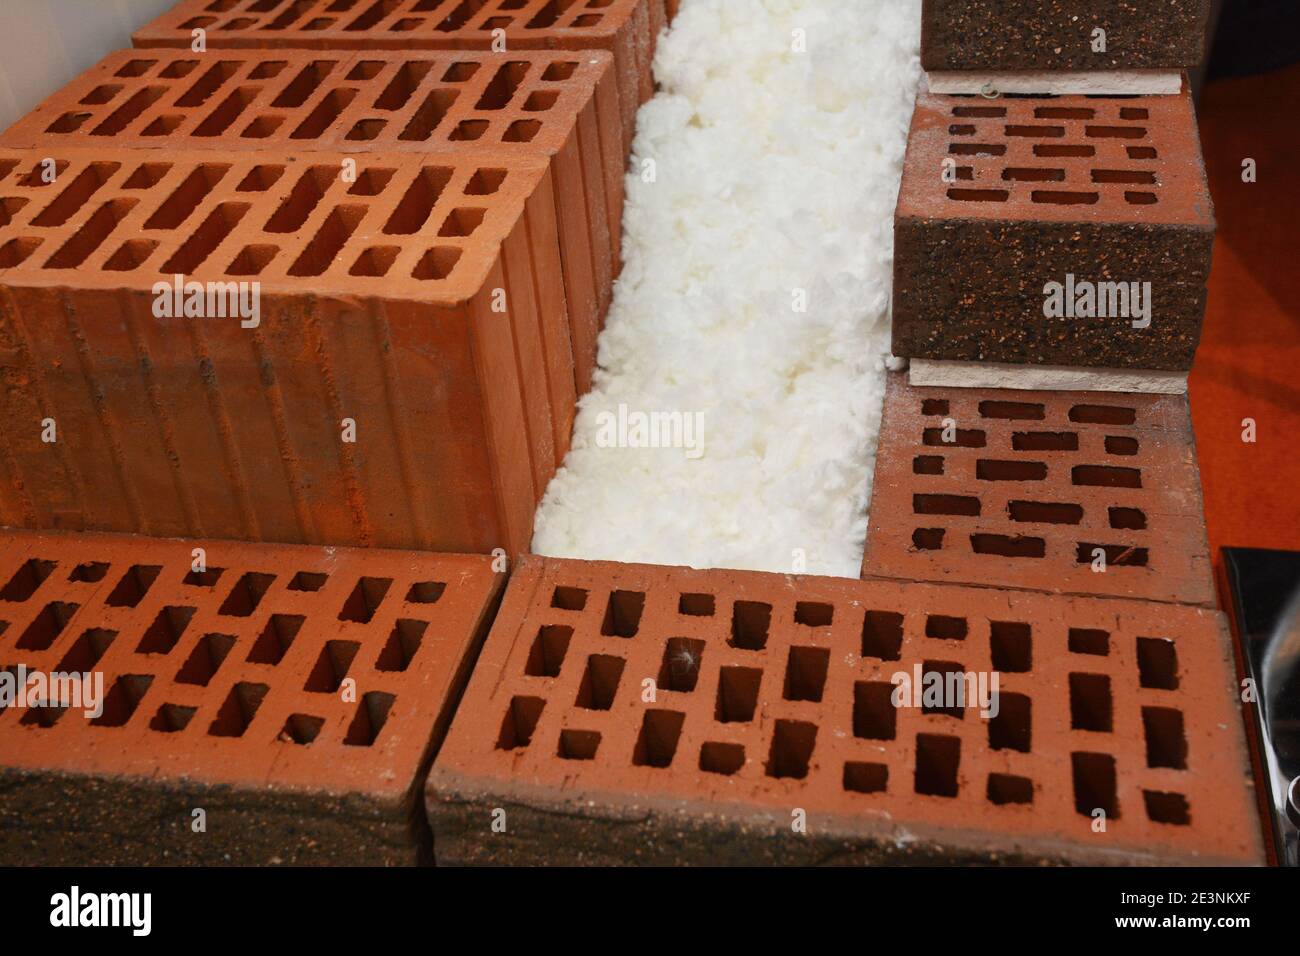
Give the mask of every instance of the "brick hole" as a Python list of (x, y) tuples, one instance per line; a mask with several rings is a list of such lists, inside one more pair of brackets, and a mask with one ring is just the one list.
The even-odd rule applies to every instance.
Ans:
[(788, 652), (783, 697), (788, 700), (799, 700), (817, 702), (821, 702), (828, 671), (830, 654), (829, 649), (800, 646), (792, 646)]
[(1096, 151), (1095, 147), (1087, 145), (1059, 144), (1035, 144), (1032, 149), (1034, 155), (1043, 158), (1087, 158), (1095, 156)]
[(89, 256), (103, 244), (137, 204), (138, 200), (133, 199), (111, 200), (101, 205), (85, 224), (74, 233), (45, 263), (45, 268), (54, 270), (71, 269), (81, 266)]
[(274, 574), (254, 572), (246, 572), (235, 584), (218, 610), (219, 615), (246, 617), (252, 615), (275, 579)]
[[(228, 20), (220, 29), (228, 31), (235, 31), (247, 29), (257, 23), (255, 18), (241, 17)], [(271, 29), (274, 25), (267, 25), (265, 29)]]
[[(69, 162), (65, 160), (58, 160), (55, 164), (55, 183), (47, 182), (44, 177), (47, 168), (43, 162), (36, 163), (29, 172), (19, 178), (18, 184), (21, 187), (31, 189), (41, 189), (56, 184), (69, 167)], [(112, 173), (113, 169), (105, 172), (99, 185), (103, 184)]]
[(981, 503), (978, 497), (938, 494), (913, 494), (913, 510), (914, 514), (972, 516), (979, 516), (981, 512)]
[(234, 91), (210, 114), (195, 128), (191, 135), (198, 137), (215, 137), (225, 132), (247, 109), (259, 94), (257, 88), (245, 87)]
[(1163, 638), (1137, 637), (1137, 657), (1139, 672), (1140, 686), (1149, 689), (1176, 690), (1179, 686), (1177, 655), (1174, 642)]
[(154, 715), (149, 724), (151, 730), (167, 733), (175, 733), (184, 730), (188, 725), (197, 711), (196, 707), (173, 704), (163, 704)]
[(1044, 119), (1091, 119), (1095, 117), (1096, 113), (1095, 109), (1082, 107), (1037, 107), (1033, 110), (1035, 118)]
[(976, 124), (951, 124), (948, 128), (948, 133), (955, 136), (974, 135), (976, 128)]
[(888, 780), (888, 765), (869, 762), (845, 761), (842, 784), (844, 790), (859, 793), (877, 793), (886, 791)]
[(1109, 677), (1103, 674), (1071, 673), (1069, 679), (1071, 729), (1100, 732), (1109, 732), (1113, 731), (1112, 699)]
[(279, 734), (277, 739), (283, 742), (299, 745), (309, 745), (316, 740), (325, 722), (323, 718), (295, 713), (289, 716)]
[(900, 613), (885, 611), (868, 610), (865, 615), (862, 633), (862, 656), (876, 658), (882, 660), (899, 660), (901, 656), (904, 616)]
[(923, 415), (929, 416), (948, 415), (950, 406), (948, 400), (940, 399), (923, 399), (921, 407), (921, 411)]
[(214, 587), (226, 569), (215, 567), (210, 567), (200, 571), (191, 570), (182, 578), (182, 583), (188, 586), (210, 588)]
[(988, 801), (996, 805), (1020, 805), (1033, 803), (1033, 784), (1030, 779), (1014, 775), (991, 773), (988, 778), (986, 794)]
[(579, 64), (574, 61), (562, 61), (549, 64), (543, 73), (541, 79), (547, 82), (559, 82), (569, 80), (574, 74)]
[(1002, 170), (1002, 178), (1007, 181), (1030, 182), (1063, 182), (1067, 176), (1063, 168), (1037, 167), (1008, 167)]
[(1066, 131), (1064, 126), (1045, 125), (1009, 124), (1005, 126), (1005, 133), (1008, 137), (1027, 138), (1059, 138), (1064, 137)]
[(684, 692), (693, 692), (697, 684), (705, 645), (702, 640), (674, 637), (666, 642), (657, 681), (658, 688), (671, 691)]
[(572, 24), (573, 28), (580, 29), (594, 27), (601, 21), (602, 17), (596, 14), (584, 14), (577, 17)]
[(150, 675), (122, 675), (114, 683), (104, 698), (102, 713), (90, 721), (91, 725), (109, 727), (120, 727), (126, 724), (137, 710), (140, 702), (155, 679)]
[(429, 622), (398, 619), (376, 661), (376, 670), (383, 672), (404, 672), (409, 666), (420, 647)]
[(350, 746), (370, 746), (374, 744), (383, 728), (395, 699), (394, 694), (378, 691), (371, 691), (364, 694), (358, 704), (356, 713), (344, 737), (344, 744)]
[(1017, 461), (978, 459), (976, 463), (976, 476), (978, 480), (993, 481), (1041, 481), (1047, 478), (1047, 466), (1045, 462), (1029, 461)]
[(625, 665), (624, 659), (616, 656), (595, 654), (589, 656), (575, 702), (576, 707), (592, 710), (609, 710), (613, 704)]
[(20, 637), (16, 645), (17, 649), (40, 651), (48, 649), (60, 635), (79, 608), (79, 604), (60, 602), (53, 602), (45, 606), (31, 622)]
[(211, 633), (203, 635), (176, 676), (175, 681), (179, 683), (207, 686), (235, 644), (235, 637), (228, 635)]
[(147, 593), (161, 571), (161, 566), (151, 565), (134, 565), (124, 574), (105, 601), (107, 605), (115, 607), (136, 607)]
[(975, 189), (949, 188), (947, 192), (947, 197), (955, 201), (976, 202), (1006, 202), (1010, 195), (1009, 191), (996, 189)]
[(189, 19), (179, 25), (181, 30), (205, 29), (218, 21), (216, 17), (202, 16)]
[(998, 714), (988, 720), (988, 737), (990, 750), (1011, 750), (1024, 753), (1031, 752), (1032, 734), (1032, 709), (1031, 700), (1028, 696), (1016, 693), (999, 691), (998, 696)]
[[(476, 75), (480, 67), (479, 63), (462, 61), (454, 63), (448, 67), (440, 81), (446, 83), (466, 83)], [(547, 72), (543, 79), (549, 78), (550, 68)]]
[(58, 562), (32, 558), (21, 565), (0, 592), (0, 600), (17, 603), (28, 601), (42, 583), (50, 576)]
[(557, 586), (554, 590), (550, 606), (554, 608), (573, 611), (581, 611), (585, 609), (589, 592), (585, 589), (563, 586)]
[(1146, 515), (1141, 509), (1122, 507), (1109, 507), (1108, 511), (1110, 527), (1121, 530), (1144, 530), (1147, 526)]
[(372, 141), (378, 138), (387, 125), (387, 121), (379, 119), (363, 119), (356, 122), (344, 137), (348, 141)]
[(1136, 409), (1131, 407), (1081, 404), (1072, 407), (1069, 412), (1069, 421), (1081, 423), (1107, 425), (1132, 426), (1136, 421)]
[(406, 602), (418, 604), (433, 604), (438, 602), (445, 592), (446, 586), (445, 582), (427, 581), (412, 583), (405, 597)]
[(236, 187), (236, 191), (243, 192), (265, 192), (277, 183), (282, 177), (285, 171), (284, 166), (258, 165), (249, 171)]
[(241, 138), (250, 139), (267, 139), (274, 135), (284, 123), (285, 117), (279, 116), (263, 115), (255, 118), (241, 133)]
[(312, 592), (317, 592), (323, 587), (329, 577), (326, 573), (299, 571), (293, 577), (287, 586), (289, 591)]
[(150, 189), (157, 185), (173, 167), (169, 164), (161, 163), (146, 163), (136, 168), (124, 181), (122, 185), (122, 189)]
[(82, 98), (79, 102), (84, 105), (103, 105), (109, 102), (119, 94), (124, 88), (121, 84), (105, 84), (97, 87)]
[[(436, 29), (443, 32), (454, 32), (460, 30), (466, 26), (469, 20), (478, 10), (481, 4), (478, 0), (461, 0), (452, 9), (445, 19), (436, 24)], [(420, 0), (414, 10), (432, 10), (435, 0)]]
[(1106, 452), (1110, 454), (1127, 456), (1136, 455), (1140, 447), (1137, 439), (1123, 436), (1107, 436), (1104, 443)]
[(827, 627), (832, 625), (834, 608), (831, 604), (820, 602), (796, 602), (794, 619), (796, 624), (811, 627)]
[(1108, 818), (1118, 819), (1120, 815), (1116, 787), (1116, 771), (1114, 758), (1110, 755), (1085, 752), (1071, 753), (1072, 775), (1076, 809), (1079, 814), (1091, 817), (1096, 809), (1102, 809)]
[[(144, 75), (157, 64), (158, 60), (130, 60), (113, 75), (124, 78), (136, 78)], [(182, 61), (178, 63), (173, 63), (166, 69), (172, 69), (178, 67), (183, 63), (189, 63), (191, 69), (196, 65), (198, 61)], [(170, 75), (164, 71), (163, 76)]]
[(117, 631), (98, 628), (92, 628), (83, 632), (69, 648), (54, 670), (65, 673), (85, 673), (91, 671), (107, 651), (117, 636)]
[[(959, 720), (963, 719), (966, 705), (975, 702), (972, 696), (966, 693), (968, 686), (967, 676), (962, 665), (957, 662), (925, 660), (922, 665), (922, 713), (928, 715), (939, 715), (952, 717)], [(928, 692), (931, 687), (939, 687), (943, 699), (938, 702), (926, 702), (929, 696)], [(938, 675), (937, 681), (932, 675)]]
[(763, 673), (760, 669), (734, 666), (725, 666), (720, 669), (717, 697), (714, 716), (716, 721), (723, 723), (737, 722), (742, 723), (753, 720), (757, 707), (758, 697)]
[(803, 779), (807, 777), (811, 759), (815, 746), (818, 729), (815, 724), (803, 721), (777, 719), (775, 722), (769, 757), (765, 765), (765, 775), (776, 778)]
[(1170, 768), (1180, 770), (1186, 770), (1188, 748), (1184, 727), (1183, 715), (1179, 710), (1163, 707), (1142, 707), (1142, 716), (1146, 746), (1147, 766), (1153, 768)]
[(15, 268), (20, 265), (33, 255), (40, 246), (44, 240), (32, 238), (15, 238), (4, 244), (0, 249), (0, 268)]
[(1032, 668), (1032, 628), (1028, 623), (1014, 622), (992, 621), (990, 625), (990, 646), (992, 667), (997, 671), (1011, 673), (1020, 673), (1029, 672)]
[(383, 229), (386, 234), (409, 235), (419, 232), (424, 225), (451, 177), (453, 170), (443, 167), (424, 167), (415, 177)]
[(296, 277), (313, 277), (323, 275), (333, 264), (366, 215), (368, 208), (361, 206), (339, 206), (331, 211), (294, 263), (288, 268), (288, 275)]
[(712, 594), (692, 593), (684, 593), (679, 596), (678, 610), (679, 614), (689, 616), (712, 617), (715, 612), (715, 598)]
[(701, 746), (699, 769), (705, 772), (727, 776), (734, 775), (744, 766), (745, 760), (744, 746), (738, 744), (715, 742), (706, 742)]
[(392, 579), (364, 576), (359, 579), (349, 595), (338, 615), (339, 620), (361, 623), (369, 623), (391, 587)]
[(449, 277), (462, 255), (462, 249), (455, 247), (435, 247), (425, 253), (417, 263), (412, 272), (412, 277), (419, 280), (443, 280)]
[(1143, 120), (1149, 118), (1149, 112), (1146, 108), (1132, 107), (1123, 107), (1120, 111), (1120, 117), (1124, 120)]
[(1141, 469), (1112, 466), (1088, 465), (1077, 465), (1072, 468), (1072, 484), (1084, 486), (1142, 488)]
[(1143, 797), (1148, 818), (1153, 822), (1181, 826), (1191, 825), (1190, 811), (1187, 799), (1183, 794), (1144, 790)]
[[(386, 64), (382, 61), (372, 60), (366, 60), (354, 65), (346, 76), (346, 80), (352, 82), (373, 80), (384, 68)], [(416, 64), (408, 63), (399, 68), (392, 83), (398, 83), (403, 73)], [(405, 103), (409, 96), (409, 91), (399, 102), (399, 106)], [(375, 106), (379, 108), (388, 108), (379, 106), (385, 94), (381, 94), (380, 100), (377, 100)]]
[(163, 137), (172, 135), (180, 126), (185, 118), (179, 114), (168, 114), (156, 118), (149, 123), (140, 134), (147, 137)]
[(323, 647), (304, 685), (304, 691), (316, 693), (335, 693), (340, 687), (360, 647), (359, 642), (342, 640), (329, 640)]
[(482, 223), (487, 210), (480, 208), (460, 208), (450, 212), (438, 232), (439, 237), (470, 237)]
[(573, 628), (565, 625), (545, 625), (540, 628), (531, 646), (524, 673), (529, 676), (542, 677), (558, 677), (573, 634)]
[(1010, 558), (1044, 558), (1046, 551), (1045, 539), (1030, 536), (993, 534), (989, 533), (977, 533), (969, 535), (973, 553)]
[(561, 759), (578, 760), (591, 760), (595, 758), (601, 738), (600, 732), (568, 729), (561, 732), (557, 754)]
[(605, 636), (613, 636), (628, 638), (635, 636), (638, 631), (645, 601), (645, 594), (641, 592), (614, 590), (610, 595), (602, 623), (601, 634)]
[(400, 247), (391, 246), (387, 247), (371, 247), (361, 253), (349, 270), (349, 275), (363, 277), (384, 277), (391, 269), (401, 251)]
[(54, 726), (64, 715), (69, 709), (68, 707), (48, 702), (30, 705), (19, 721), (24, 726), (48, 729)]
[(508, 106), (515, 95), (529, 70), (530, 64), (523, 61), (512, 61), (501, 65), (486, 86), (475, 107), (476, 110), (485, 111), (501, 110)]
[(1155, 174), (1149, 171), (1133, 170), (1095, 169), (1091, 171), (1091, 182), (1102, 184), (1156, 184), (1157, 180)]
[(411, 116), (398, 138), (406, 142), (422, 142), (430, 139), (458, 100), (459, 92), (455, 90), (435, 89), (428, 94), (421, 105)]
[(394, 23), (391, 28), (394, 32), (410, 32), (416, 30), (425, 23), (424, 18), (402, 18)]
[(197, 608), (184, 606), (166, 606), (161, 609), (143, 636), (136, 649), (136, 653), (149, 654), (167, 654), (174, 648), (188, 627)]
[(552, 109), (558, 100), (559, 94), (555, 91), (545, 91), (539, 90), (531, 93), (524, 102), (522, 109), (529, 112), (542, 112)]
[(272, 614), (250, 649), (247, 658), (248, 663), (278, 665), (292, 645), (305, 620), (302, 615)]
[(535, 120), (516, 120), (509, 125), (503, 137), (503, 142), (527, 143), (531, 142), (541, 130), (542, 124)]
[(1158, 158), (1158, 151), (1153, 147), (1126, 146), (1125, 148), (1129, 159), (1140, 159), (1142, 160)]
[(147, 262), (159, 245), (158, 241), (145, 239), (146, 240), (130, 240), (124, 243), (104, 264), (104, 269), (108, 271), (127, 272), (140, 268)]
[(945, 529), (939, 528), (916, 528), (912, 534), (912, 547), (918, 551), (933, 550), (942, 550), (945, 533)]
[(479, 169), (468, 180), (464, 190), (465, 195), (469, 196), (482, 195), (491, 195), (497, 192), (508, 176), (508, 171), (501, 169)]
[(1007, 146), (999, 144), (977, 143), (951, 143), (948, 148), (948, 152), (952, 155), (998, 157), (1005, 155)]
[(512, 750), (528, 747), (546, 703), (542, 698), (515, 696), (511, 701), (503, 720), (496, 744), (497, 749)]
[(959, 117), (984, 118), (994, 118), (1005, 117), (1007, 113), (1006, 107), (978, 107), (960, 106), (952, 108), (952, 115)]
[(1037, 502), (1014, 500), (1008, 503), (1008, 513), (1011, 520), (1018, 522), (1076, 525), (1081, 522), (1083, 515), (1083, 508), (1076, 504), (1064, 503)]
[(228, 266), (225, 271), (229, 276), (256, 276), (261, 274), (279, 253), (279, 249), (273, 246), (257, 245), (251, 245), (244, 248)]
[(90, 130), (90, 135), (108, 137), (115, 136), (121, 133), (164, 95), (169, 91), (165, 86), (150, 86), (138, 91), (99, 124)]
[(927, 617), (925, 633), (927, 637), (942, 640), (960, 641), (966, 638), (968, 631), (967, 619), (960, 617), (937, 615), (931, 615)]
[(896, 710), (892, 698), (894, 684), (886, 681), (859, 681), (854, 684), (852, 727), (856, 738), (879, 740), (894, 740), (896, 735)]
[(1032, 190), (1030, 197), (1032, 202), (1043, 204), (1068, 205), (1094, 205), (1100, 200), (1100, 194), (1096, 192), (1061, 190)]
[(932, 734), (918, 734), (916, 740), (914, 789), (917, 794), (947, 797), (956, 797), (958, 793), (958, 774), (961, 742), (959, 738)]
[(449, 140), (455, 142), (470, 142), (480, 140), (489, 127), (488, 121), (478, 120), (463, 120), (455, 127), (448, 136)]
[(646, 709), (633, 754), (633, 765), (666, 768), (671, 765), (677, 748), (685, 715), (680, 712), (657, 709)]
[(1087, 628), (1068, 628), (1068, 650), (1072, 653), (1099, 656), (1109, 656), (1109, 632), (1104, 630)]
[(279, 60), (281, 61), (266, 61), (259, 63), (252, 69), (248, 75), (249, 80), (259, 81), (274, 78), (280, 75), (288, 65), (287, 61)]
[(940, 456), (916, 456), (913, 460), (913, 473), (920, 475), (944, 475), (944, 458)]
[(772, 608), (769, 604), (758, 602), (736, 601), (733, 607), (730, 646), (742, 649), (759, 651), (765, 648), (768, 639)]
[(1042, 404), (995, 401), (981, 401), (978, 406), (980, 416), (984, 418), (1014, 420), (1041, 420), (1045, 418), (1045, 408)]
[(1080, 542), (1076, 549), (1076, 562), (1080, 564), (1091, 564), (1095, 559), (1095, 553), (1099, 550), (1103, 552), (1108, 567), (1147, 567), (1149, 556), (1148, 549), (1134, 546), (1114, 545), (1105, 545), (1089, 542)]
[(333, 70), (336, 65), (335, 61), (319, 60), (306, 65), (284, 88), (272, 103), (272, 107), (278, 109), (296, 109), (302, 106), (319, 87)]
[(245, 682), (240, 682), (229, 689), (230, 693), (217, 711), (217, 716), (208, 727), (208, 735), (216, 737), (242, 737), (255, 716), (269, 688), (264, 684), (252, 684)]
[(0, 199), (0, 226), (4, 226), (9, 225), (12, 221), (13, 216), (28, 204), (29, 200), (21, 197)]
[(337, 171), (332, 167), (315, 166), (305, 171), (294, 185), (290, 192), (264, 226), (266, 232), (278, 234), (297, 233), (314, 211), (337, 178)]
[(1098, 125), (1086, 125), (1085, 134), (1090, 138), (1123, 139), (1141, 139), (1146, 137), (1148, 130), (1144, 127), (1129, 127)]
[(191, 171), (177, 188), (163, 201), (145, 224), (145, 229), (174, 230), (183, 224), (207, 196), (211, 194), (229, 171), (230, 167), (225, 165), (203, 164)]
[[(565, 10), (571, 4), (558, 0), (547, 0), (539, 9), (535, 16), (525, 25), (529, 29), (545, 29), (553, 27)], [(574, 26), (578, 25), (575, 20)]]
[(985, 432), (981, 430), (953, 429), (952, 440), (945, 440), (944, 435), (945, 428), (925, 428), (921, 439), (926, 446), (981, 448), (986, 447), (987, 438)]

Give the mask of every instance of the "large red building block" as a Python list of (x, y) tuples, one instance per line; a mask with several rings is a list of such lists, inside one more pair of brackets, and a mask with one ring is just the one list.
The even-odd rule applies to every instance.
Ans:
[(889, 375), (874, 481), (863, 576), (996, 586), (1215, 606), (1216, 600), (1189, 410), (1186, 396), (923, 387), (907, 385), (905, 372)]
[[(236, 153), (69, 149), (0, 151), (0, 439), (0, 523), (11, 526), (474, 552), (527, 550), (535, 507), (565, 449), (574, 410), (574, 388), (550, 175), (545, 159), (486, 152), (474, 156), (271, 151)], [(202, 317), (176, 317), (176, 275), (225, 293), (241, 282), (249, 302), (260, 292), (260, 317), (221, 317), (234, 310), (228, 296), (214, 294)]]
[[(489, 621), (503, 581), (487, 557), (138, 538), (3, 532), (0, 536), (0, 670), (25, 687), (0, 710), (0, 862), (11, 864), (409, 864), (428, 859), (428, 829), (421, 810), (420, 789)], [(57, 700), (42, 680), (71, 673), (102, 675), (102, 711), (87, 718), (86, 698)]]
[(589, 389), (599, 326), (611, 300), (621, 232), (625, 154), (612, 55), (604, 52), (513, 52), (508, 56), (478, 52), (427, 51), (413, 55), (382, 51), (223, 50), (206, 53), (160, 49), (116, 52), (46, 100), (0, 137), (0, 146), (54, 148), (68, 146), (219, 150), (226, 153), (259, 150), (450, 153), (470, 160), (484, 151), (551, 158), (579, 394)]
[(636, 108), (653, 94), (652, 63), (657, 37), (666, 24), (665, 0), (386, 0), (182, 0), (172, 10), (137, 31), (132, 40), (140, 48), (173, 47), (193, 48), (196, 30), (202, 30), (208, 49), (233, 47), (392, 50), (411, 51), (429, 49), (484, 50), (509, 55), (518, 50), (555, 49), (574, 51), (601, 49), (614, 54), (626, 144), (630, 146)]
[[(645, 863), (890, 862), (1261, 863), (1264, 855), (1223, 615), (1204, 608), (978, 588), (528, 558), (520, 562), (430, 778), (426, 798), (439, 863)], [(998, 674), (998, 713), (987, 720), (974, 700), (891, 700), (895, 676)]]
[[(1126, 97), (1061, 96), (984, 98), (921, 93), (917, 99), (895, 216), (893, 353), (910, 358), (1067, 366), (1184, 371), (1190, 369), (1201, 331), (1215, 225), (1190, 95)], [(1150, 313), (1134, 308), (1133, 283)]]

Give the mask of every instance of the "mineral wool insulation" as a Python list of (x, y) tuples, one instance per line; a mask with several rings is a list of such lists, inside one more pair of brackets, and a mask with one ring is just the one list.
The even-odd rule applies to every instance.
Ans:
[(888, 355), (893, 212), (918, 76), (920, 0), (685, 0), (672, 29), (661, 39), (654, 67), (661, 92), (641, 108), (628, 181), (622, 273), (600, 343), (594, 389), (580, 401), (572, 449), (546, 493), (537, 516), (534, 550), (550, 556), (857, 576), (862, 557)]

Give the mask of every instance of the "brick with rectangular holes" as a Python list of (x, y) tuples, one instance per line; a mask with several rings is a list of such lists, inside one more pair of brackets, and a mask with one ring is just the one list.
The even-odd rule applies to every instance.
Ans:
[[(567, 444), (574, 408), (574, 385), (550, 173), (545, 158), (486, 151), (477, 154), (339, 153), (268, 150), (251, 153), (68, 148), (0, 151), (0, 343), (5, 353), (0, 429), (6, 448), (0, 492), (0, 525), (474, 552), (527, 549), (534, 509)], [(196, 285), (175, 292), (176, 276)]]
[(653, 93), (652, 62), (657, 38), (666, 23), (664, 0), (370, 0), (182, 0), (174, 8), (136, 32), (132, 39), (137, 48), (178, 47), (192, 49), (196, 30), (202, 30), (206, 47), (214, 51), (235, 48), (385, 49), (406, 51), (430, 49), (481, 50), (496, 53), (544, 49), (576, 51), (600, 49), (614, 54), (626, 146), (630, 146), (635, 110)]
[(384, 51), (227, 50), (207, 55), (161, 49), (114, 53), (45, 101), (0, 137), (0, 146), (52, 148), (64, 146), (169, 149), (216, 149), (226, 153), (265, 150), (449, 153), (471, 159), (484, 151), (552, 158), (567, 303), (573, 330), (578, 392), (589, 388), (597, 333), (612, 294), (621, 224), (625, 155), (611, 55), (600, 50), (577, 54), (551, 51), (495, 53), (440, 51), (406, 54)]
[[(1263, 853), (1224, 617), (1204, 608), (978, 588), (526, 558), (515, 568), (500, 612), (429, 779), (427, 803), (439, 863), (618, 863), (910, 862), (1260, 863)], [(997, 713), (981, 716), (980, 699), (955, 696), (960, 676), (990, 688), (997, 672)], [(915, 680), (918, 693), (943, 674), (954, 696), (892, 699), (899, 674)]]
[(1085, 96), (979, 98), (921, 93), (916, 104), (895, 220), (894, 354), (940, 360), (1171, 370), (1189, 370), (1200, 337), (1215, 225), (1190, 96), (1099, 97)]
[[(66, 535), (0, 531), (0, 668), (27, 689), (22, 701), (10, 694), (0, 714), (0, 860), (24, 864), (283, 863), (393, 864), (418, 862), (429, 854), (419, 790), (482, 638), (503, 579), (487, 557), (139, 538), (88, 534)], [(85, 700), (52, 697), (50, 675), (102, 675), (103, 707), (98, 716), (86, 717)]]
[(919, 387), (908, 385), (903, 372), (889, 375), (862, 575), (1123, 597), (1214, 606), (1216, 601), (1188, 406), (1186, 396)]
[[(1142, 3), (1125, 0), (924, 0), (922, 26), (922, 66), (931, 71), (1029, 71), (1192, 70), (1203, 60), (1210, 6), (1209, 0), (1162, 0), (1158, 3)], [(1095, 30), (1104, 30), (1104, 38), (1097, 37)]]

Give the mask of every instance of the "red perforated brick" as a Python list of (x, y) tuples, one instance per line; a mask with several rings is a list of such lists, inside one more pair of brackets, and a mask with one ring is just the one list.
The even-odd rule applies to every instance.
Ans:
[[(922, 63), (927, 70), (1041, 71), (1062, 70), (1188, 70), (1200, 65), (1204, 54), (1210, 0), (1161, 0), (1157, 3), (1128, 0), (925, 0), (923, 8)], [(1094, 30), (1105, 30), (1105, 49), (1097, 48)]]
[[(893, 351), (902, 356), (934, 359), (1170, 370), (1189, 370), (1199, 340), (1215, 223), (1190, 96), (1108, 97), (1075, 96), (982, 98), (921, 93), (916, 105), (895, 219), (895, 277)], [(1148, 326), (1126, 296), (1106, 290), (1104, 308), (1087, 308), (1085, 283), (1150, 284)], [(1048, 283), (1068, 288), (1073, 309), (1048, 318)]]
[(195, 30), (203, 29), (208, 48), (252, 47), (257, 48), (303, 47), (317, 49), (411, 50), (426, 49), (490, 50), (497, 53), (531, 49), (608, 50), (615, 58), (626, 145), (630, 145), (636, 107), (653, 93), (652, 63), (656, 40), (667, 19), (663, 0), (183, 0), (176, 7), (134, 34), (133, 43), (138, 48), (175, 47), (192, 48)]
[(491, 53), (427, 51), (423, 53), (226, 50), (201, 55), (185, 51), (116, 52), (43, 103), (0, 137), (0, 146), (52, 148), (68, 146), (170, 149), (263, 150), (450, 153), (472, 160), (486, 149), (508, 155), (552, 157), (567, 302), (573, 327), (578, 392), (589, 389), (599, 325), (611, 298), (621, 226), (625, 154), (611, 57), (608, 53), (518, 52), (506, 57)]
[(1125, 597), (1215, 606), (1216, 601), (1188, 406), (1186, 396), (911, 387), (900, 372), (889, 376), (873, 492), (863, 575)]
[[(571, 433), (574, 389), (550, 176), (545, 159), (488, 152), (461, 155), (171, 152), (62, 149), (0, 152), (0, 348), (4, 349), (0, 518), (5, 525), (478, 552), (527, 549), (534, 510)], [(178, 274), (198, 283), (260, 282), (260, 325), (246, 329), (238, 318), (156, 318), (155, 309)], [(47, 155), (59, 176), (44, 184)]]
[[(550, 560), (529, 556), (515, 569), (503, 604), (429, 781), (428, 806), (439, 862), (703, 863), (931, 861), (1257, 863), (1264, 859), (1223, 616), (1201, 608), (975, 588)], [(999, 673), (999, 715), (986, 721), (975, 707), (893, 707), (893, 674)], [(1104, 809), (1104, 833), (1093, 825)]]
[[(5, 532), (0, 537), (0, 670), (13, 674), (102, 673), (105, 705), (99, 718), (87, 718), (79, 708), (16, 702), (0, 712), (0, 857), (10, 863), (112, 864), (175, 863), (411, 863), (427, 855), (428, 833), (418, 799), (425, 768), (441, 740), (502, 582), (486, 557), (148, 539), (101, 535), (51, 535)], [(195, 809), (204, 810), (206, 831), (194, 831)], [(204, 548), (207, 562), (195, 571), (194, 548)]]

